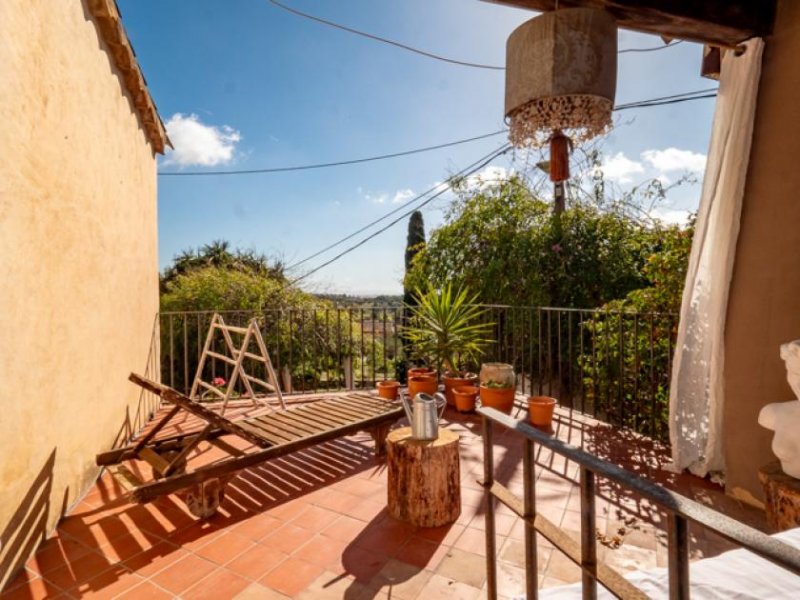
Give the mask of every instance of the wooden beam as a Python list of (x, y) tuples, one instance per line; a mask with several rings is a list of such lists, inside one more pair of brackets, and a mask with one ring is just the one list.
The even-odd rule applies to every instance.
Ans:
[[(676, 39), (682, 39), (726, 47), (732, 47), (752, 37), (765, 37), (772, 33), (775, 16), (777, 0), (558, 0), (559, 8), (580, 7), (605, 9), (615, 17), (619, 27)], [(537, 11), (550, 11), (555, 8), (556, 0), (484, 0), (498, 4)]]

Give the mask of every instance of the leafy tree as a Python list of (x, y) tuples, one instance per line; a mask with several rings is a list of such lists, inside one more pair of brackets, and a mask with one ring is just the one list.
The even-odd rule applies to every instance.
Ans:
[(260, 254), (253, 250), (230, 249), (230, 242), (223, 240), (216, 240), (195, 250), (193, 249), (184, 250), (175, 257), (172, 264), (164, 272), (161, 277), (161, 292), (165, 291), (167, 285), (177, 277), (204, 267), (217, 267), (240, 272), (252, 274), (286, 282), (283, 263), (278, 260), (270, 260), (266, 255)]
[(582, 357), (581, 369), (584, 375), (585, 399), (601, 417), (615, 424), (628, 427), (655, 438), (666, 439), (669, 430), (667, 426), (671, 359), (677, 332), (678, 318), (694, 228), (694, 219), (685, 227), (656, 225), (654, 235), (658, 242), (646, 260), (643, 270), (648, 285), (628, 293), (624, 298), (606, 303), (594, 317), (582, 324), (589, 338), (588, 343), (594, 350), (593, 354)]
[(649, 228), (616, 211), (604, 211), (589, 203), (577, 203), (555, 218), (548, 203), (535, 197), (519, 177), (513, 177), (506, 181), (474, 190), (462, 189), (445, 216), (445, 224), (433, 232), (427, 245), (416, 257), (405, 284), (423, 288), (427, 283), (439, 288), (446, 282), (468, 283), (484, 302), (517, 305), (593, 308), (647, 284), (641, 270), (655, 241)]

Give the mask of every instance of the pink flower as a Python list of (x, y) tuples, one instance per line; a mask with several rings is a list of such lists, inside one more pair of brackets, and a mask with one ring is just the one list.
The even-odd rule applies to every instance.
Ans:
[(556, 243), (551, 246), (551, 250), (556, 253), (560, 253), (562, 251), (562, 247), (560, 244)]
[(224, 378), (220, 377), (215, 377), (212, 381), (213, 385), (218, 387), (223, 386), (226, 384), (226, 380)]

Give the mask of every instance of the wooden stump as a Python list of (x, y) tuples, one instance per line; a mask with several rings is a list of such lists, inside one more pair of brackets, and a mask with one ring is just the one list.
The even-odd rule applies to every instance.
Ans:
[(460, 514), (460, 467), (458, 447), (459, 435), (451, 431), (439, 429), (439, 439), (432, 441), (420, 441), (412, 439), (410, 426), (392, 431), (386, 439), (388, 474), (388, 511), (391, 516), (421, 527), (436, 527), (454, 522)]
[(775, 461), (759, 469), (759, 478), (764, 488), (766, 499), (766, 505), (767, 523), (772, 531), (777, 532), (800, 526), (800, 480), (786, 475), (782, 470), (779, 461)]

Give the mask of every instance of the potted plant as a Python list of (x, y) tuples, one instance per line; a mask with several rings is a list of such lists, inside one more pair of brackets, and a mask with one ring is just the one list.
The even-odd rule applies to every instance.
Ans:
[(468, 385), (477, 381), (477, 375), (466, 370), (468, 365), (474, 364), (489, 341), (488, 336), (493, 324), (482, 321), (486, 310), (478, 305), (476, 295), (470, 295), (467, 288), (453, 289), (452, 284), (447, 284), (442, 290), (431, 289), (426, 292), (415, 290), (416, 306), (410, 307), (411, 313), (410, 324), (402, 329), (415, 357), (424, 359), (427, 364), (435, 365), (443, 375), (445, 394), (449, 404), (455, 405), (453, 389), (458, 386)]
[(493, 408), (505, 413), (510, 414), (514, 404), (515, 392), (515, 388), (508, 383), (491, 380), (480, 385), (480, 400), (482, 406)]

